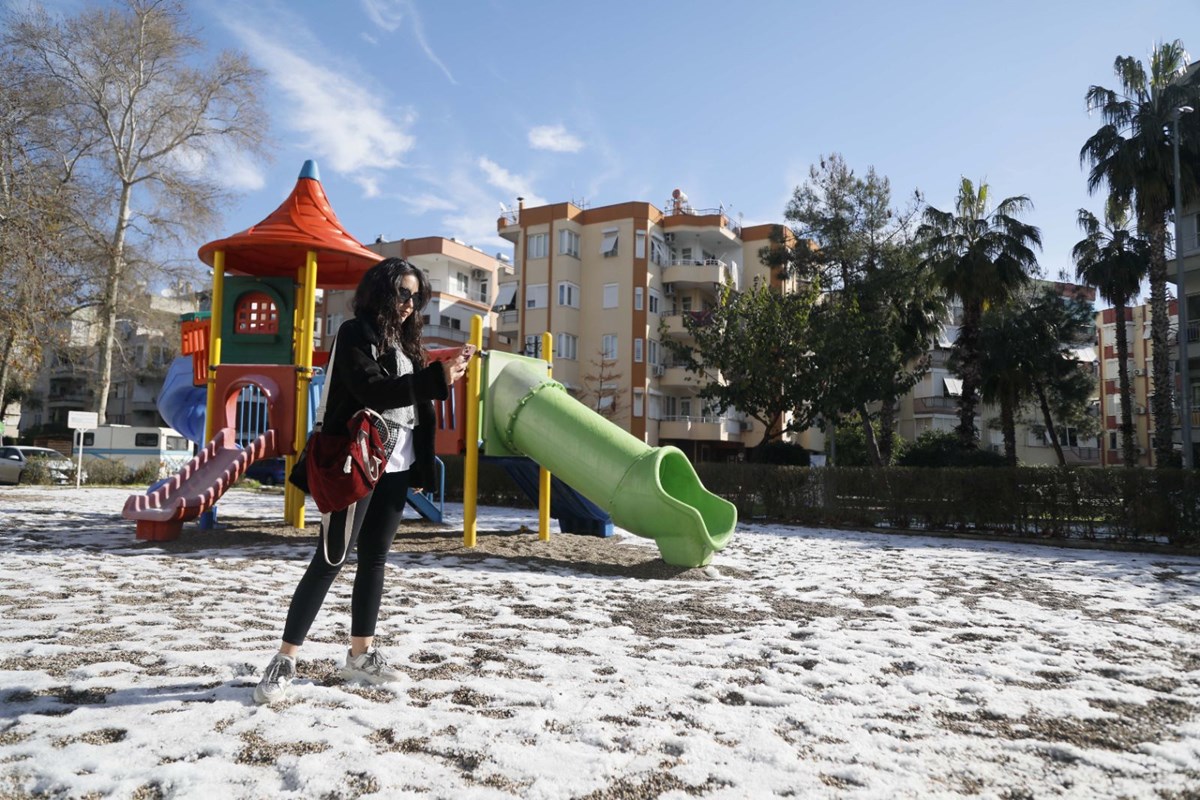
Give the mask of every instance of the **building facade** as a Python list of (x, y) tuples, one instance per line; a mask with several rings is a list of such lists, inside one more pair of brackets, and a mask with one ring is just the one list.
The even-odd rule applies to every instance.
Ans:
[[(507, 257), (501, 254), (491, 256), (458, 240), (439, 237), (423, 237), (393, 241), (378, 240), (367, 247), (381, 256), (403, 258), (424, 271), (430, 282), (432, 293), (430, 303), (422, 310), (424, 339), (427, 346), (433, 348), (460, 346), (468, 340), (472, 316), (483, 317), (484, 347), (496, 347), (502, 343), (495, 340), (495, 314), (492, 310), (499, 280), (514, 273)], [(335, 333), (342, 322), (353, 315), (351, 305), (353, 291), (325, 291), (323, 298), (323, 312), (320, 316), (321, 326), (315, 337), (319, 347), (328, 348), (323, 332)]]
[(720, 287), (726, 282), (743, 289), (758, 281), (782, 285), (758, 256), (776, 225), (742, 227), (720, 208), (695, 209), (678, 189), (662, 210), (647, 202), (635, 201), (585, 209), (568, 202), (529, 208), (519, 198), (517, 210), (500, 216), (497, 231), (514, 246), (513, 273), (501, 279), (496, 330), (511, 351), (541, 358), (542, 332), (553, 334), (554, 375), (571, 394), (651, 446), (675, 445), (696, 461), (736, 459), (762, 439), (762, 426), (732, 408), (722, 414), (698, 397), (694, 377), (670, 360), (662, 337), (688, 337), (684, 315), (701, 318), (716, 304)]

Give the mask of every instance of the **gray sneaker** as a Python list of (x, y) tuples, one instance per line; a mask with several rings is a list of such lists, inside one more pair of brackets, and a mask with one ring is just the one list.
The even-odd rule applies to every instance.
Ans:
[(271, 704), (281, 701), (286, 697), (289, 685), (296, 674), (296, 665), (295, 658), (277, 652), (270, 661), (253, 693), (254, 700), (260, 704)]
[(347, 651), (346, 663), (340, 672), (341, 676), (348, 681), (358, 680), (374, 684), (379, 684), (400, 681), (401, 673), (389, 666), (383, 655), (379, 650), (373, 648), (358, 656), (352, 656), (351, 651)]

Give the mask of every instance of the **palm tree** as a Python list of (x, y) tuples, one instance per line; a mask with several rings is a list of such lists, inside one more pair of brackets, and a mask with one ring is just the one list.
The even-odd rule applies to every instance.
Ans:
[(1129, 351), (1126, 322), (1127, 307), (1138, 295), (1141, 282), (1148, 273), (1151, 255), (1149, 243), (1131, 231), (1128, 207), (1111, 198), (1106, 207), (1103, 224), (1089, 210), (1079, 209), (1078, 222), (1086, 237), (1077, 243), (1072, 250), (1077, 279), (1097, 290), (1103, 299), (1112, 304), (1117, 322), (1116, 331), (1116, 346), (1118, 362), (1118, 385), (1121, 408), (1120, 425), (1124, 466), (1135, 466), (1137, 461), (1127, 360)]
[[(1171, 142), (1168, 131), (1173, 116), (1181, 106), (1196, 102), (1198, 71), (1188, 71), (1188, 57), (1180, 40), (1158, 44), (1151, 54), (1149, 73), (1140, 60), (1127, 56), (1117, 57), (1113, 67), (1120, 86), (1120, 92), (1094, 85), (1085, 94), (1089, 111), (1098, 111), (1105, 124), (1083, 144), (1080, 154), (1081, 164), (1090, 164), (1088, 187), (1094, 194), (1103, 184), (1117, 201), (1134, 208), (1139, 234), (1147, 239), (1151, 248), (1149, 270), (1154, 392), (1151, 401), (1155, 428), (1154, 443), (1156, 465), (1165, 466), (1172, 458), (1172, 386), (1169, 355), (1167, 283), (1167, 214), (1174, 204), (1174, 175)], [(1195, 196), (1197, 187), (1196, 156), (1200, 146), (1200, 113), (1180, 119), (1181, 144), (1190, 155), (1181, 161), (1180, 182), (1185, 196)]]
[(990, 210), (988, 183), (982, 182), (976, 187), (968, 178), (962, 178), (954, 211), (942, 211), (929, 206), (924, 213), (924, 223), (918, 231), (927, 247), (926, 262), (949, 298), (961, 300), (963, 315), (955, 350), (963, 384), (959, 407), (958, 438), (964, 448), (977, 448), (975, 414), (981, 382), (980, 328), (984, 307), (1006, 303), (1017, 290), (1026, 285), (1038, 267), (1033, 247), (1041, 248), (1041, 234), (1037, 227), (1021, 222), (1016, 216), (1033, 208), (1030, 199), (1024, 195), (1006, 198)]
[(1028, 377), (1027, 360), (1023, 351), (1025, 340), (1021, 330), (1024, 320), (1012, 307), (999, 306), (991, 309), (982, 316), (980, 336), (981, 366), (982, 380), (980, 390), (982, 399), (999, 407), (1005, 459), (1008, 466), (1017, 467), (1016, 444), (1016, 416), (1022, 405), (1032, 394), (1032, 386)]

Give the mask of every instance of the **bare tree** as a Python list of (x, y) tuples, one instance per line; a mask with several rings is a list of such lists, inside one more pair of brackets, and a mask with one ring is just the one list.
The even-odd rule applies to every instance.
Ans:
[(46, 124), (46, 112), (54, 106), (53, 94), (24, 95), (19, 66), (0, 53), (0, 70), (7, 78), (0, 85), (0, 410), (7, 407), (14, 394), (28, 395), (45, 346), (49, 345), (57, 325), (77, 304), (78, 278), (74, 271), (75, 255), (68, 191), (59, 176), (60, 168), (53, 145), (58, 141), (54, 128)]
[[(260, 98), (262, 76), (241, 52), (224, 51), (201, 67), (202, 45), (193, 33), (183, 3), (178, 0), (125, 0), (112, 6), (88, 6), (74, 16), (56, 19), (40, 8), (10, 14), (2, 46), (22, 66), (26, 92), (46, 92), (61, 99), (53, 119), (62, 132), (60, 161), (63, 178), (76, 184), (76, 223), (101, 254), (94, 282), (98, 335), (96, 411), (105, 420), (113, 362), (114, 332), (126, 291), (140, 264), (133, 251), (148, 253), (167, 242), (198, 234), (214, 221), (225, 193), (214, 165), (223, 153), (242, 151), (260, 152), (267, 124)], [(153, 270), (155, 261), (147, 255), (145, 263)]]
[(606, 357), (604, 351), (600, 351), (597, 359), (591, 359), (590, 363), (594, 369), (582, 378), (585, 392), (593, 409), (602, 416), (611, 420), (617, 417), (620, 410), (621, 391), (620, 384), (621, 373), (616, 371), (618, 364), (617, 360)]

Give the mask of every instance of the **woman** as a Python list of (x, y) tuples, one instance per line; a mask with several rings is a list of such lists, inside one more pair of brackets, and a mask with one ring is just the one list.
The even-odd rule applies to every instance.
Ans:
[(450, 386), (464, 375), (475, 348), (468, 344), (451, 360), (426, 365), (421, 336), (422, 322), (420, 312), (431, 296), (425, 273), (400, 259), (388, 258), (367, 270), (352, 299), (355, 317), (342, 325), (335, 340), (332, 369), (326, 391), (324, 426), (326, 430), (341, 430), (356, 412), (366, 406), (380, 413), (387, 420), (389, 462), (373, 491), (349, 509), (324, 516), (317, 549), (292, 598), (279, 651), (273, 656), (253, 694), (259, 704), (282, 700), (295, 673), (295, 658), (348, 551), (357, 544), (357, 565), (352, 594), (350, 644), (342, 677), (379, 684), (399, 678), (372, 644), (382, 596), (386, 559), (402, 516), (408, 488), (433, 487), (435, 418), (432, 400), (447, 398)]

